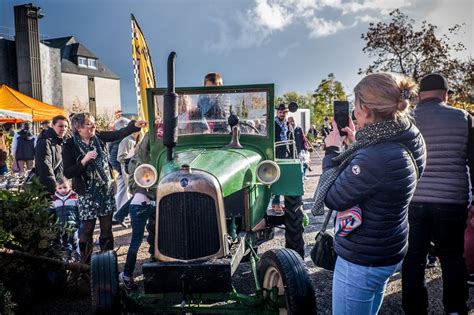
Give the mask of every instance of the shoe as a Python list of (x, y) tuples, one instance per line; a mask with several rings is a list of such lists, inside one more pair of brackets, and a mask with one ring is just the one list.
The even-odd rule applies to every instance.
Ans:
[(470, 273), (472, 274), (468, 274), (467, 281), (467, 282), (469, 286), (474, 286), (474, 273)]
[(115, 225), (120, 225), (125, 228), (128, 228), (128, 224), (123, 221), (118, 221), (120, 220), (113, 219), (112, 224)]
[(428, 255), (426, 267), (429, 268), (433, 268), (437, 266), (438, 264), (438, 258), (436, 256)]
[(119, 280), (124, 286), (127, 290), (133, 290), (137, 288), (137, 286), (134, 282), (133, 277), (126, 277), (124, 274), (124, 272), (121, 272), (119, 275)]
[(305, 180), (307, 180), (310, 179), (306, 176), (305, 175), (303, 179)]

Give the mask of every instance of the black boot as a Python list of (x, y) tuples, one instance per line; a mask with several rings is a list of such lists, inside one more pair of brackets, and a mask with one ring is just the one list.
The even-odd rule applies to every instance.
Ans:
[(114, 241), (113, 237), (100, 237), (99, 239), (99, 243), (101, 251), (109, 250), (113, 250), (114, 248)]
[(88, 242), (79, 242), (79, 246), (81, 258), (80, 261), (81, 263), (90, 265), (91, 257), (93, 250), (93, 248), (94, 246), (92, 241)]

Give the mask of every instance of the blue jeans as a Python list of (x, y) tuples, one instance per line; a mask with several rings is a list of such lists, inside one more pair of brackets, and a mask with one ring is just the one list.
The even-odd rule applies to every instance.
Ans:
[(383, 299), (386, 286), (390, 277), (397, 269), (400, 263), (388, 266), (372, 267), (364, 266), (355, 264), (348, 261), (339, 256), (337, 259), (333, 277), (332, 308), (332, 313), (337, 315), (348, 314), (355, 314), (359, 315), (370, 314), (377, 314), (381, 306)]
[(135, 267), (138, 250), (142, 242), (144, 235), (145, 228), (148, 218), (153, 214), (155, 207), (151, 205), (129, 205), (130, 212), (132, 231), (132, 236), (129, 249), (127, 254), (126, 261), (124, 268), (124, 272), (125, 276), (132, 277)]

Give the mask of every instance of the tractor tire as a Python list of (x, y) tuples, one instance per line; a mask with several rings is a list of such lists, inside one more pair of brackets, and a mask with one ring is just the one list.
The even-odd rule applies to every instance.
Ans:
[(120, 312), (120, 305), (119, 290), (118, 273), (117, 256), (115, 251), (110, 250), (108, 251), (98, 252), (93, 254), (91, 260), (91, 293), (92, 309), (95, 314), (112, 314)]
[[(279, 314), (286, 313), (290, 315), (307, 314), (316, 314), (316, 298), (314, 289), (311, 283), (306, 265), (299, 255), (295, 251), (288, 249), (279, 249), (275, 250), (270, 250), (264, 253), (260, 260), (258, 268), (258, 275), (261, 288), (269, 290), (277, 286), (279, 296), (285, 296), (285, 305), (280, 305), (279, 310)], [(264, 291), (264, 294), (268, 294), (268, 291)]]
[(304, 216), (302, 204), (302, 196), (285, 196), (285, 213), (284, 217), (285, 233), (285, 247), (291, 249), (295, 251), (304, 259), (304, 247), (305, 245), (303, 237), (304, 230), (303, 223)]

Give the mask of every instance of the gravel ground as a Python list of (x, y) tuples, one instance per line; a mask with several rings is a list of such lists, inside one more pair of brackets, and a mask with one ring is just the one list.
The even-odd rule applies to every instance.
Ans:
[[(308, 212), (311, 222), (305, 233), (306, 249), (306, 255), (305, 259), (317, 297), (317, 305), (319, 314), (331, 314), (332, 273), (314, 265), (309, 256), (309, 252), (313, 245), (316, 232), (324, 220), (324, 216), (314, 217)], [(62, 314), (70, 313), (83, 314), (90, 313), (90, 299), (87, 292), (74, 292), (75, 297), (60, 297), (52, 298), (34, 308), (33, 313), (51, 314), (49, 313)], [(429, 314), (443, 314), (442, 297), (442, 284), (441, 271), (439, 267), (426, 270), (426, 280), (428, 284), (429, 296)], [(401, 305), (401, 274), (399, 273), (392, 277), (388, 285), (380, 314), (404, 314)], [(314, 152), (312, 158), (312, 170), (309, 174), (306, 182), (306, 193), (303, 200), (305, 211), (309, 212), (314, 191), (321, 173), (321, 161)], [(251, 293), (254, 289), (254, 282), (249, 263), (242, 263), (234, 275), (235, 285), (238, 291), (244, 293)], [(119, 263), (119, 269), (122, 270), (131, 236), (131, 228), (126, 229), (120, 226), (114, 226), (114, 233)], [(277, 230), (274, 239), (261, 245), (258, 250), (259, 255), (270, 249), (284, 247), (284, 236), (283, 231)], [(142, 287), (141, 264), (147, 261), (149, 257), (145, 240), (138, 254), (135, 278)], [(470, 287), (470, 296), (468, 304), (470, 310), (469, 314), (474, 314), (474, 287)]]

